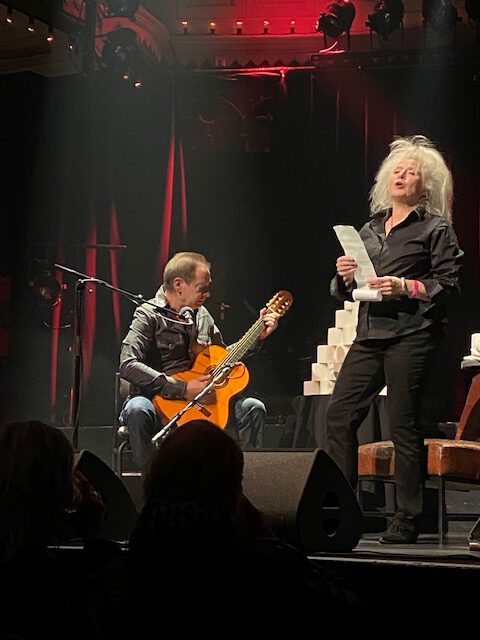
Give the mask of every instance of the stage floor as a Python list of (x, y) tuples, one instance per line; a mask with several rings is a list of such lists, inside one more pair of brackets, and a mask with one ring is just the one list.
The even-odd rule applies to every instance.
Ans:
[(444, 639), (457, 635), (464, 637), (478, 632), (478, 588), (480, 577), (480, 552), (470, 551), (467, 536), (463, 533), (450, 533), (443, 545), (439, 545), (438, 536), (431, 534), (421, 534), (415, 545), (381, 545), (378, 541), (378, 534), (365, 534), (351, 552), (341, 553), (317, 553), (308, 556), (331, 576), (332, 580), (340, 587), (354, 594), (359, 603), (358, 628), (370, 640), (403, 640), (407, 637)]
[(333, 553), (320, 552), (308, 555), (314, 560), (328, 561), (334, 563), (358, 563), (409, 564), (442, 567), (466, 567), (470, 569), (480, 570), (480, 551), (472, 551), (469, 546), (468, 532), (460, 531), (447, 534), (444, 544), (439, 543), (438, 534), (420, 534), (416, 544), (394, 545), (385, 545), (378, 542), (379, 534), (364, 534), (355, 548), (351, 552)]

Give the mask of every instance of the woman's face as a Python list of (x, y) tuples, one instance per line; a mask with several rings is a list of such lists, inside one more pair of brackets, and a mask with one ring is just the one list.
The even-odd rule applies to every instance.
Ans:
[(395, 166), (389, 180), (389, 192), (392, 202), (415, 205), (419, 203), (424, 193), (422, 176), (418, 160), (407, 158), (399, 161)]

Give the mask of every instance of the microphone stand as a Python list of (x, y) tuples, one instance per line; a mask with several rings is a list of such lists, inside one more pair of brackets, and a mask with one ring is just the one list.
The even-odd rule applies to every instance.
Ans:
[[(178, 320), (181, 316), (145, 299), (141, 294), (134, 294), (128, 291), (118, 288), (103, 280), (92, 277), (60, 264), (54, 264), (55, 268), (74, 275), (78, 278), (75, 287), (74, 330), (73, 346), (72, 350), (71, 383), (69, 398), (69, 416), (68, 425), (73, 428), (72, 443), (74, 448), (78, 448), (78, 420), (82, 367), (82, 344), (83, 324), (82, 319), (84, 290), (87, 284), (99, 285), (116, 292), (127, 298), (138, 306), (142, 304), (149, 304), (162, 314), (165, 319), (183, 324), (192, 324), (192, 321)], [(167, 317), (168, 312), (175, 317)]]
[(234, 363), (232, 364), (225, 364), (217, 373), (213, 375), (206, 387), (200, 392), (179, 411), (178, 411), (164, 427), (152, 437), (151, 441), (157, 448), (161, 445), (161, 440), (165, 439), (168, 434), (175, 428), (175, 425), (182, 416), (189, 410), (194, 407), (208, 417), (210, 413), (200, 401), (205, 396), (213, 390), (215, 386), (223, 383), (232, 369), (238, 364)]

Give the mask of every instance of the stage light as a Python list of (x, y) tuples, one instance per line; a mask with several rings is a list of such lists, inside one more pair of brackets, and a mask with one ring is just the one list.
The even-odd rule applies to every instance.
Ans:
[(188, 22), (187, 20), (183, 20), (182, 23), (183, 33), (184, 35), (188, 35), (189, 32), (188, 27)]
[(133, 64), (134, 60), (138, 53), (137, 35), (132, 29), (123, 27), (110, 32), (106, 37), (106, 40), (101, 54), (102, 62), (108, 67), (121, 73), (126, 73)]
[(457, 10), (450, 2), (450, 0), (423, 0), (422, 7), (422, 14), (425, 24), (429, 26), (436, 32), (441, 33), (448, 31), (459, 21)]
[(374, 7), (374, 12), (368, 16), (367, 26), (380, 35), (385, 38), (399, 27), (404, 17), (404, 6), (402, 0), (380, 0)]
[(33, 17), (30, 17), (28, 22), (27, 29), (28, 32), (33, 33), (35, 32), (35, 23)]
[(242, 35), (243, 29), (243, 21), (237, 20), (236, 23), (236, 35)]
[(48, 29), (48, 34), (47, 32), (46, 40), (49, 42), (53, 42), (54, 40), (54, 30), (52, 25), (50, 25)]
[(215, 35), (216, 31), (216, 23), (214, 22), (210, 22), (209, 26), (210, 28), (210, 33), (211, 35)]
[(295, 33), (296, 29), (296, 22), (295, 20), (291, 20), (290, 23), (290, 33), (293, 34)]
[(264, 34), (268, 34), (269, 30), (269, 22), (268, 20), (264, 20), (263, 23), (263, 32)]
[(127, 17), (133, 20), (136, 12), (138, 9), (140, 4), (140, 0), (106, 0), (108, 15), (112, 17)]
[(41, 275), (34, 279), (31, 284), (32, 289), (37, 296), (39, 300), (46, 304), (54, 305), (60, 296), (61, 287), (59, 283), (50, 273), (47, 272), (43, 275)]
[(13, 8), (10, 6), (8, 6), (5, 18), (5, 22), (9, 24), (12, 24), (13, 22)]
[(55, 277), (52, 269), (48, 265), (46, 260), (35, 259), (30, 261), (29, 267), (28, 284), (35, 296), (36, 301), (43, 306), (54, 306), (59, 299), (62, 287)]
[(338, 38), (343, 32), (349, 32), (350, 28), (355, 17), (356, 11), (354, 5), (346, 0), (338, 0), (327, 5), (325, 12), (320, 14), (317, 23), (317, 31), (321, 31), (326, 35), (332, 38)]

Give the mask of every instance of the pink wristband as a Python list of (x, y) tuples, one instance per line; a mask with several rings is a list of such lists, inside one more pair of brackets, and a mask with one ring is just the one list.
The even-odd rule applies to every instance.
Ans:
[(412, 299), (417, 297), (419, 289), (419, 284), (418, 280), (413, 280), (412, 289), (411, 295), (410, 296)]

